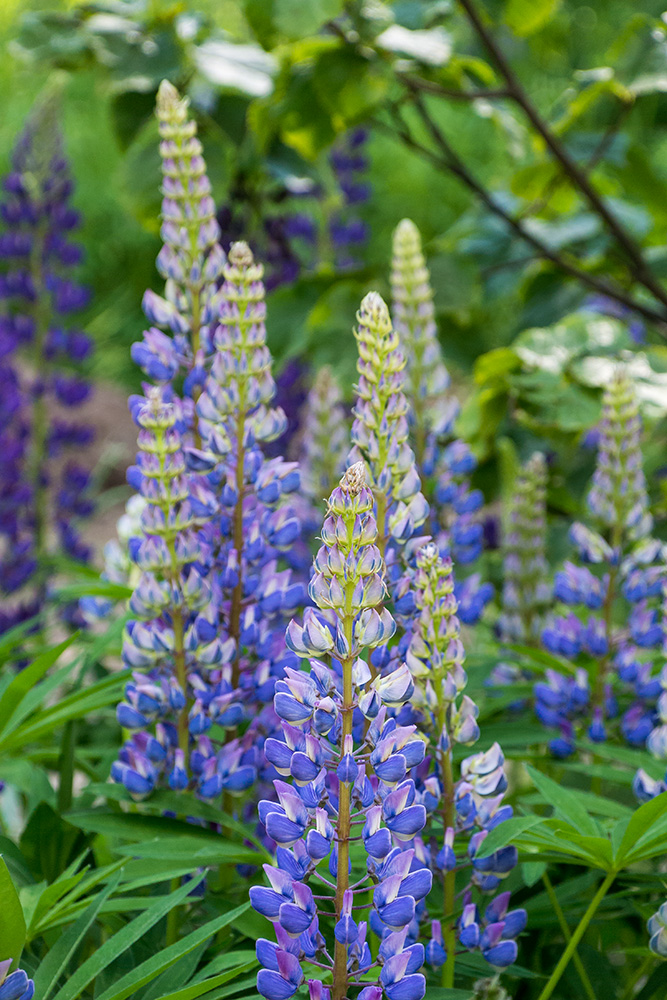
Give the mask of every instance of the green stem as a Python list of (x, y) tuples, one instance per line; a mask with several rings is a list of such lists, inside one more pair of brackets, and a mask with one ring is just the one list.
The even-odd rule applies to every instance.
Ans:
[(640, 966), (636, 975), (623, 995), (622, 1000), (632, 1000), (640, 983), (641, 980), (651, 966), (655, 964), (656, 960), (656, 955), (650, 954), (645, 957)]
[[(179, 922), (178, 923), (179, 910), (179, 906), (174, 906), (169, 912), (167, 917), (166, 936), (166, 947), (176, 943), (178, 938)], [(180, 878), (175, 878), (171, 880), (170, 892), (174, 892), (180, 887)]]
[[(447, 711), (441, 696), (443, 678), (439, 678), (438, 688), (440, 696), (438, 710), (438, 729), (440, 733), (446, 731), (449, 739), (449, 750), (438, 750), (439, 764), (443, 788), (442, 801), (443, 837), (448, 828), (455, 828), (455, 785), (452, 766), (451, 751), (451, 736), (447, 722)], [(445, 871), (443, 882), (444, 897), (443, 902), (443, 942), (447, 956), (442, 973), (442, 985), (446, 988), (452, 988), (454, 984), (455, 968), (456, 930), (453, 915), (455, 908), (456, 870)]]
[[(562, 909), (559, 902), (550, 879), (546, 871), (541, 877), (557, 918), (566, 943), (569, 943), (571, 939), (571, 934)], [(579, 975), (582, 985), (590, 1000), (596, 1000), (595, 994), (592, 985), (580, 957), (575, 947), (572, 957), (575, 966)]]
[(539, 996), (537, 1000), (548, 1000), (551, 996), (585, 932), (604, 897), (617, 875), (617, 871), (612, 871), (606, 876), (575, 930), (551, 976)]

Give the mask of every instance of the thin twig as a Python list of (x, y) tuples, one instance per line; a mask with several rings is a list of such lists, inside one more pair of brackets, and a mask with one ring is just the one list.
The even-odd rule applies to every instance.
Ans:
[(401, 139), (404, 143), (440, 167), (444, 167), (476, 194), (489, 210), (502, 219), (523, 241), (532, 246), (539, 256), (551, 262), (560, 269), (591, 289), (616, 301), (661, 327), (663, 334), (667, 321), (667, 313), (661, 313), (635, 299), (619, 287), (591, 274), (549, 247), (527, 229), (520, 219), (507, 212), (465, 166), (449, 144), (444, 135), (428, 114), (419, 95), (415, 95), (413, 102), (440, 151), (441, 155), (416, 140), (395, 108), (390, 108), (394, 118), (395, 129), (379, 119), (374, 119), (375, 124)]
[(472, 0), (458, 0), (477, 34), (489, 52), (506, 82), (509, 95), (519, 106), (568, 176), (603, 222), (626, 256), (629, 269), (636, 281), (647, 289), (658, 301), (667, 307), (667, 290), (660, 285), (649, 269), (638, 246), (609, 208), (584, 171), (571, 156), (543, 119), (531, 101), (495, 39), (485, 24)]

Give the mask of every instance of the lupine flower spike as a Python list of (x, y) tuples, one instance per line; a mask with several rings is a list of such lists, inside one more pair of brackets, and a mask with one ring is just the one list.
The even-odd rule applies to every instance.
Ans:
[(123, 661), (136, 672), (126, 688), (126, 699), (117, 710), (119, 724), (133, 733), (112, 769), (112, 777), (125, 785), (133, 797), (141, 800), (160, 783), (176, 791), (194, 787), (203, 799), (213, 799), (224, 790), (239, 791), (251, 784), (255, 776), (252, 766), (242, 766), (240, 749), (228, 745), (217, 755), (207, 731), (215, 724), (230, 727), (237, 725), (241, 715), (230, 685), (233, 644), (208, 633), (207, 622), (200, 614), (211, 604), (210, 566), (201, 560), (207, 551), (200, 532), (217, 511), (216, 499), (204, 483), (187, 474), (183, 445), (184, 428), (177, 403), (163, 401), (161, 388), (153, 386), (145, 399), (134, 403), (133, 416), (140, 429), (138, 463), (127, 476), (146, 502), (140, 514), (141, 534), (129, 541), (130, 554), (142, 573), (129, 604), (134, 617), (128, 625), (123, 648)]
[(545, 612), (551, 601), (551, 589), (548, 582), (548, 568), (545, 551), (546, 533), (546, 487), (547, 471), (544, 456), (538, 452), (533, 455), (520, 470), (507, 515), (506, 529), (503, 541), (504, 567), (504, 579), (502, 595), (503, 612), (499, 623), (501, 636), (504, 641), (531, 645), (539, 643)]
[[(424, 806), (415, 802), (415, 786), (406, 771), (423, 761), (424, 745), (411, 726), (398, 726), (387, 712), (409, 700), (413, 687), (409, 669), (404, 665), (388, 678), (372, 680), (365, 652), (390, 638), (395, 627), (391, 614), (381, 608), (384, 591), (372, 492), (366, 484), (363, 462), (352, 464), (330, 497), (309, 591), (315, 607), (306, 611), (302, 625), (292, 620), (287, 631), (287, 644), (311, 665), (308, 673), (290, 669), (276, 685), (275, 710), (283, 722), (283, 740), (268, 739), (265, 754), (285, 779), (274, 782), (278, 801), (260, 801), (259, 812), (268, 833), (278, 844), (276, 864), (264, 866), (271, 888), (255, 887), (250, 890), (252, 905), (275, 924), (276, 942), (261, 938), (256, 945), (261, 968), (257, 980), (258, 992), (268, 1000), (288, 1000), (305, 981), (301, 961), (313, 962), (332, 983), (326, 987), (320, 978), (307, 981), (310, 998), (342, 1000), (357, 986), (362, 1000), (420, 1000), (425, 991), (423, 945), (412, 943), (409, 935), (419, 901), (430, 891), (432, 878), (429, 870), (414, 870), (415, 850), (405, 846), (422, 828), (427, 816)], [(326, 940), (319, 920), (334, 909), (333, 939)], [(372, 959), (368, 938), (370, 928), (382, 937), (377, 960)], [(350, 849), (351, 841), (360, 841), (366, 866), (361, 868), (359, 853)]]
[(442, 357), (437, 335), (433, 298), (429, 273), (422, 250), (419, 230), (411, 220), (403, 218), (394, 232), (391, 282), (393, 322), (406, 355), (407, 394), (412, 404), (413, 431), (418, 467), (423, 468), (427, 442), (434, 437), (440, 439), (449, 431), (458, 412), (457, 402), (449, 392), (450, 378)]
[(201, 392), (213, 350), (212, 337), (218, 310), (217, 289), (222, 273), (224, 255), (218, 241), (219, 231), (201, 144), (196, 135), (196, 123), (188, 117), (188, 103), (166, 79), (159, 87), (156, 108), (159, 130), (163, 183), (162, 219), (161, 236), (164, 244), (157, 260), (157, 268), (166, 281), (164, 297), (149, 290), (144, 294), (143, 307), (151, 326), (143, 335), (143, 341), (132, 346), (132, 357), (150, 379), (161, 384), (171, 384), (178, 375), (183, 376), (184, 416), (193, 434), (193, 445), (200, 447), (201, 442), (196, 413), (190, 400), (196, 401)]
[(631, 745), (643, 745), (652, 728), (653, 705), (660, 692), (659, 678), (651, 676), (651, 660), (644, 660), (645, 652), (662, 643), (662, 631), (655, 599), (659, 597), (665, 575), (663, 545), (650, 537), (653, 522), (649, 513), (640, 442), (641, 428), (638, 404), (631, 381), (620, 369), (604, 392), (596, 468), (587, 501), (592, 527), (577, 521), (570, 533), (582, 566), (568, 561), (555, 577), (554, 596), (564, 605), (584, 608), (589, 613), (586, 619), (572, 612), (551, 619), (543, 630), (542, 641), (548, 650), (575, 661), (576, 675), (567, 677), (555, 671), (547, 671), (545, 680), (535, 685), (537, 715), (545, 725), (560, 729), (560, 735), (549, 744), (556, 755), (572, 754), (577, 723), (586, 722), (588, 738), (602, 742), (619, 711), (618, 697), (631, 701), (621, 720), (620, 730)]
[(49, 558), (57, 554), (85, 562), (90, 554), (79, 535), (79, 522), (93, 510), (89, 471), (74, 460), (59, 461), (59, 472), (52, 465), (72, 448), (81, 448), (92, 440), (92, 429), (68, 417), (90, 394), (90, 385), (81, 375), (81, 366), (91, 353), (91, 340), (81, 331), (67, 326), (65, 316), (82, 308), (88, 300), (88, 292), (74, 281), (69, 272), (81, 259), (81, 248), (70, 239), (80, 220), (70, 203), (73, 187), (58, 128), (56, 98), (51, 94), (37, 105), (19, 138), (12, 157), (12, 170), (4, 181), (5, 199), (0, 209), (5, 230), (0, 235), (0, 381), (0, 598), (9, 598), (0, 614), (0, 632), (40, 612), (46, 597)]
[(449, 386), (450, 381), (437, 337), (433, 296), (418, 229), (410, 220), (404, 219), (394, 232), (391, 281), (393, 319), (407, 359), (405, 389), (411, 409), (411, 434), (417, 457), (417, 468), (431, 511), (430, 530), (443, 555), (451, 555), (457, 567), (457, 593), (461, 620), (468, 625), (476, 623), (494, 591), (489, 583), (483, 583), (478, 572), (466, 576), (466, 569), (478, 559), (483, 550), (483, 526), (478, 515), (485, 501), (480, 490), (471, 488), (469, 477), (476, 467), (476, 460), (466, 443), (453, 437), (454, 423), (459, 411), (458, 403)]
[(661, 905), (659, 909), (649, 920), (647, 924), (647, 928), (649, 936), (649, 947), (652, 952), (661, 958), (667, 958), (667, 901)]
[[(482, 846), (489, 830), (512, 815), (511, 807), (501, 805), (506, 786), (503, 752), (497, 742), (487, 751), (464, 759), (460, 766), (460, 778), (456, 779), (452, 754), (455, 744), (469, 746), (479, 739), (478, 708), (464, 691), (467, 684), (451, 561), (440, 556), (437, 546), (430, 541), (417, 555), (417, 571), (414, 579), (416, 610), (406, 660), (415, 682), (415, 695), (397, 719), (412, 722), (428, 740), (428, 759), (417, 771), (417, 802), (423, 802), (434, 828), (428, 823), (422, 839), (415, 840), (416, 858), (421, 866), (434, 870), (443, 881), (443, 914), (433, 914), (427, 900), (422, 916), (432, 918), (430, 940), (426, 949), (427, 960), (435, 967), (443, 966), (443, 985), (453, 986), (456, 946), (479, 951), (490, 964), (498, 969), (514, 963), (517, 953), (516, 937), (526, 924), (525, 910), (508, 911), (509, 892), (501, 893), (487, 905), (481, 917), (472, 895), (493, 893), (517, 862), (516, 848), (507, 847), (485, 857)], [(464, 898), (463, 912), (458, 922), (452, 918), (459, 894)], [(467, 841), (467, 851), (456, 853), (464, 837)], [(472, 864), (471, 878), (465, 875), (466, 862)], [(440, 822), (443, 833), (436, 833), (436, 817)]]
[(324, 498), (328, 497), (335, 483), (343, 472), (348, 446), (348, 423), (342, 403), (340, 390), (332, 370), (328, 365), (319, 369), (302, 411), (301, 422), (302, 433), (300, 466), (302, 491), (318, 511)]
[(377, 293), (371, 291), (363, 300), (357, 315), (358, 325), (355, 331), (359, 354), (357, 366), (359, 379), (352, 431), (353, 447), (349, 458), (350, 462), (365, 460), (375, 498), (380, 550), (384, 558), (389, 539), (403, 545), (428, 516), (428, 505), (420, 490), (420, 481), (413, 453), (408, 440), (408, 420), (409, 406), (403, 390), (405, 360), (399, 348), (398, 334), (393, 330), (387, 306)]

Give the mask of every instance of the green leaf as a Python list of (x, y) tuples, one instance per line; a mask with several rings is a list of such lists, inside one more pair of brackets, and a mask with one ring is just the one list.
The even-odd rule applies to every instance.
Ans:
[(485, 839), (481, 848), (482, 852), (486, 856), (506, 846), (516, 839), (523, 832), (543, 822), (543, 818), (539, 816), (518, 816), (512, 817), (491, 830)]
[(249, 987), (255, 988), (255, 977), (244, 980), (225, 990), (218, 991), (217, 987), (227, 983), (241, 973), (241, 969), (223, 973), (163, 996), (159, 1000), (197, 1000), (197, 998), (205, 996), (215, 990), (215, 997), (223, 997), (245, 989)]
[(8, 728), (13, 714), (24, 698), (37, 684), (65, 650), (77, 639), (79, 633), (75, 633), (57, 645), (41, 654), (28, 666), (16, 674), (9, 686), (5, 691), (0, 702), (0, 738)]
[(526, 765), (526, 768), (535, 785), (542, 794), (544, 801), (552, 805), (556, 813), (560, 815), (577, 830), (595, 837), (599, 832), (597, 824), (589, 815), (584, 806), (577, 797), (575, 792), (565, 788), (530, 765)]
[(162, 919), (175, 907), (183, 903), (191, 892), (204, 879), (203, 875), (187, 882), (172, 893), (161, 897), (145, 911), (104, 942), (76, 971), (57, 993), (55, 1000), (76, 1000), (91, 982), (119, 956), (139, 940), (157, 923)]
[(210, 865), (215, 866), (223, 864), (258, 863), (262, 860), (257, 852), (241, 844), (229, 841), (216, 833), (207, 843), (200, 838), (181, 835), (177, 838), (167, 838), (161, 837), (148, 841), (117, 846), (114, 850), (119, 854), (136, 858), (153, 858), (161, 860), (192, 862), (193, 867)]
[(474, 995), (472, 991), (452, 988), (437, 987), (439, 988), (429, 988), (427, 994), (429, 1000), (471, 1000)]
[(14, 962), (18, 962), (25, 942), (26, 932), (26, 925), (20, 901), (5, 861), (0, 855), (0, 940), (2, 947), (3, 959), (11, 958)]
[(643, 804), (637, 809), (627, 825), (615, 855), (614, 862), (617, 867), (625, 866), (631, 862), (634, 848), (643, 840), (647, 840), (652, 827), (667, 813), (667, 792), (663, 792), (655, 798)]
[(504, 15), (504, 20), (514, 33), (522, 37), (528, 36), (544, 28), (557, 12), (562, 0), (508, 0)]
[(134, 992), (141, 988), (184, 956), (217, 933), (222, 928), (228, 925), (249, 908), (248, 902), (209, 922), (175, 943), (152, 956), (129, 972), (100, 995), (96, 1000), (124, 1000)]
[(297, 39), (316, 33), (324, 23), (338, 16), (343, 8), (343, 0), (273, 0), (273, 20), (277, 29), (289, 37)]
[(525, 862), (521, 864), (521, 870), (524, 883), (526, 886), (531, 887), (537, 883), (542, 877), (547, 867), (544, 862)]
[(60, 977), (64, 972), (77, 949), (94, 923), (103, 905), (118, 885), (120, 878), (119, 872), (97, 896), (71, 927), (63, 933), (41, 961), (34, 976), (35, 992), (43, 1000), (47, 1000), (51, 993), (55, 988)]

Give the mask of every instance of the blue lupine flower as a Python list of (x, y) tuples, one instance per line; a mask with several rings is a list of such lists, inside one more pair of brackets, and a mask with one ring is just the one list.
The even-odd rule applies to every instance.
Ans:
[[(283, 724), (283, 746), (275, 737), (267, 741), (267, 756), (294, 784), (274, 781), (278, 801), (262, 800), (258, 810), (268, 835), (279, 843), (276, 866), (264, 866), (272, 888), (255, 887), (250, 890), (252, 905), (300, 943), (291, 953), (297, 960), (315, 957), (323, 967), (334, 970), (334, 989), (343, 995), (355, 973), (373, 965), (366, 939), (367, 922), (358, 919), (354, 902), (375, 883), (370, 923), (382, 939), (379, 981), (361, 990), (366, 1000), (379, 1000), (383, 990), (393, 1000), (421, 1000), (426, 985), (418, 970), (424, 960), (424, 947), (406, 943), (405, 931), (415, 918), (417, 904), (431, 889), (432, 873), (426, 868), (412, 869), (415, 849), (394, 846), (417, 835), (426, 821), (425, 806), (415, 801), (415, 782), (405, 777), (406, 767), (419, 764), (424, 754), (413, 726), (399, 727), (387, 715), (387, 703), (400, 706), (411, 691), (411, 677), (379, 684), (360, 654), (391, 637), (395, 626), (387, 612), (377, 610), (384, 593), (381, 575), (383, 564), (378, 548), (373, 494), (366, 485), (362, 462), (352, 465), (330, 497), (321, 536), (323, 544), (315, 557), (310, 592), (316, 607), (305, 612), (303, 624), (290, 623), (286, 640), (299, 657), (310, 660), (310, 673), (287, 668), (276, 684), (274, 707)], [(319, 930), (316, 901), (304, 881), (325, 857), (340, 892), (336, 894), (333, 956)], [(267, 1000), (287, 993), (302, 980), (296, 966), (276, 970), (273, 951), (263, 943), (257, 955), (269, 967), (258, 974), (257, 989)], [(367, 871), (353, 874), (349, 846), (352, 824), (364, 825), (361, 837), (367, 853)], [(363, 741), (358, 738), (364, 713), (374, 775), (370, 780), (361, 758)], [(313, 979), (308, 983), (311, 998), (325, 998), (327, 989)], [(330, 667), (319, 658), (329, 654)]]
[[(0, 555), (0, 633), (44, 610), (50, 562), (56, 555), (86, 563), (91, 553), (80, 537), (80, 523), (93, 512), (89, 471), (71, 459), (62, 462), (62, 457), (91, 443), (93, 430), (82, 422), (52, 414), (55, 407), (74, 412), (90, 395), (91, 387), (81, 374), (93, 347), (85, 333), (65, 326), (65, 317), (87, 305), (88, 293), (67, 275), (81, 260), (81, 249), (71, 238), (80, 221), (70, 204), (73, 186), (57, 123), (58, 111), (53, 95), (39, 101), (17, 141), (12, 157), (12, 170), (4, 181), (5, 197), (0, 209), (4, 231), (0, 232)], [(67, 619), (77, 621), (75, 611), (67, 609)]]
[(18, 969), (12, 973), (9, 972), (12, 964), (12, 960), (8, 959), (0, 962), (0, 1000), (32, 1000), (34, 993), (34, 983), (23, 970)]

